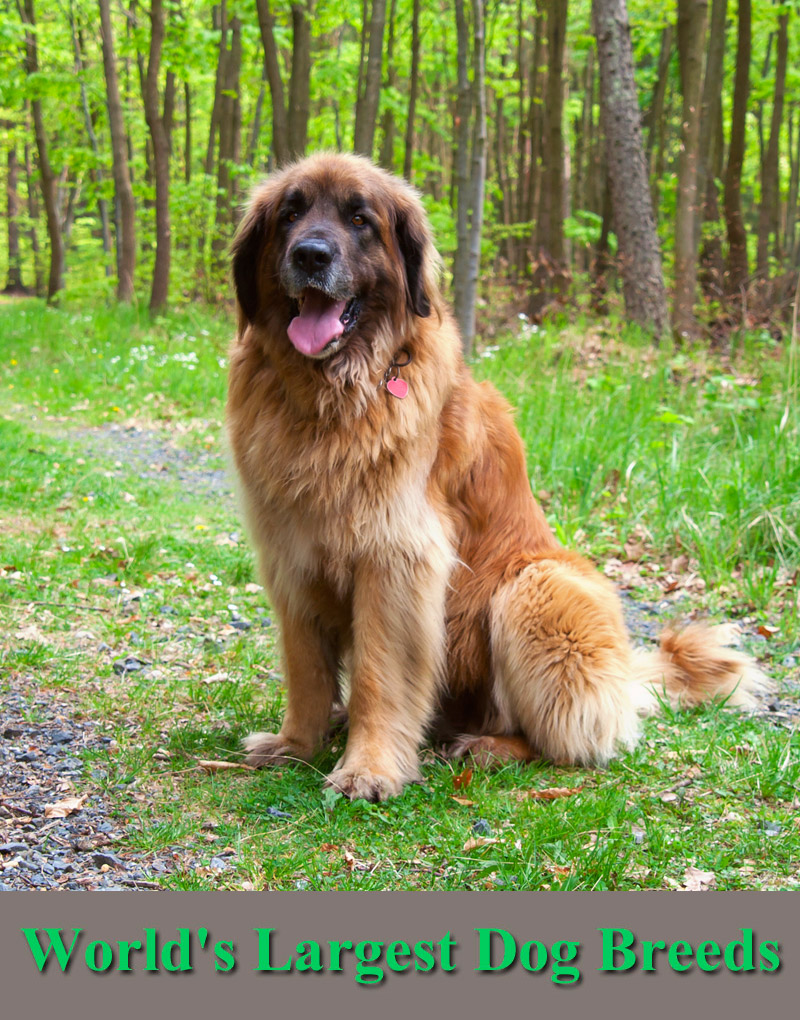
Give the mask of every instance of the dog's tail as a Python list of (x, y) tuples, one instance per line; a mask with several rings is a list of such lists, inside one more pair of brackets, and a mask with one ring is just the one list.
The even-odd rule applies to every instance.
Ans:
[(767, 679), (750, 656), (726, 646), (733, 638), (733, 628), (726, 625), (715, 627), (691, 625), (682, 630), (667, 630), (661, 635), (659, 648), (655, 650), (636, 649), (633, 653), (633, 675), (637, 684), (636, 699), (640, 714), (647, 715), (656, 713), (664, 702), (675, 708), (689, 708), (716, 698), (729, 706), (752, 708), (756, 703), (755, 694), (767, 687)]

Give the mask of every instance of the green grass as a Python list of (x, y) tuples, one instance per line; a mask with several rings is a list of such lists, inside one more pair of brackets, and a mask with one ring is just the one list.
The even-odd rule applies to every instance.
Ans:
[[(196, 307), (153, 322), (136, 310), (76, 307), (53, 310), (29, 300), (0, 304), (0, 695), (29, 678), (102, 726), (113, 743), (89, 754), (83, 792), (106, 798), (127, 835), (118, 853), (154, 854), (179, 845), (196, 862), (157, 879), (170, 888), (634, 889), (679, 887), (689, 866), (715, 872), (717, 888), (798, 888), (800, 746), (793, 730), (765, 716), (740, 716), (715, 706), (647, 721), (641, 745), (603, 770), (563, 769), (545, 762), (471, 774), (424, 751), (423, 782), (387, 804), (350, 803), (320, 787), (338, 752), (331, 746), (310, 765), (265, 772), (204, 772), (197, 759), (237, 760), (246, 731), (277, 726), (283, 711), (276, 636), (232, 497), (207, 477), (225, 466), (221, 428), (230, 319)], [(674, 603), (675, 614), (736, 618), (786, 698), (796, 698), (800, 491), (800, 428), (787, 352), (759, 334), (740, 337), (732, 359), (701, 351), (658, 351), (620, 324), (558, 323), (509, 335), (473, 368), (500, 387), (517, 409), (533, 485), (561, 539), (606, 564), (637, 597)], [(130, 653), (150, 663), (150, 673), (117, 676), (112, 662)], [(224, 873), (203, 865), (224, 847), (234, 851)], [(572, 795), (550, 801), (529, 797), (528, 791), (566, 787)], [(233, 613), (253, 622), (244, 633), (231, 627)]]

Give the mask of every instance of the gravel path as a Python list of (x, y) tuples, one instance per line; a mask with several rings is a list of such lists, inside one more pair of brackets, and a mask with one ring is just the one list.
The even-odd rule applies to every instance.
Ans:
[[(99, 733), (95, 721), (75, 718), (72, 705), (59, 700), (58, 693), (39, 689), (31, 681), (6, 697), (0, 711), (0, 890), (97, 889), (158, 889), (157, 878), (177, 868), (192, 869), (184, 847), (170, 847), (158, 854), (138, 854), (124, 850), (126, 825), (111, 818), (108, 802), (96, 794), (77, 806), (69, 801), (70, 789), (93, 787), (92, 750), (102, 750), (112, 739)], [(178, 479), (188, 494), (233, 498), (229, 474), (219, 467), (219, 455), (208, 451), (186, 452), (160, 434), (139, 428), (114, 425), (72, 433), (96, 459), (108, 462), (110, 470), (122, 476), (132, 468), (142, 477), (155, 483)], [(647, 644), (656, 639), (666, 616), (675, 613), (675, 603), (651, 604), (639, 602), (621, 592), (626, 621), (635, 642)], [(800, 684), (784, 684), (783, 696), (765, 695), (758, 711), (781, 725), (794, 725), (799, 715)], [(226, 861), (219, 859), (216, 865), (224, 870)]]

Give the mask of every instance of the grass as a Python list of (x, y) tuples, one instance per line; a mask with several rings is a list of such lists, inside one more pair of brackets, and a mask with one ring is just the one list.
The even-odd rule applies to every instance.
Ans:
[[(152, 321), (136, 310), (68, 306), (58, 311), (29, 301), (0, 304), (0, 529), (0, 694), (32, 680), (78, 713), (98, 721), (113, 742), (88, 756), (85, 792), (105, 796), (127, 834), (117, 852), (151, 855), (174, 849), (176, 868), (158, 879), (167, 888), (635, 889), (681, 887), (691, 867), (714, 874), (718, 889), (798, 888), (798, 739), (781, 714), (740, 716), (716, 706), (647, 721), (640, 747), (603, 770), (564, 769), (545, 763), (487, 771), (451, 765), (424, 751), (424, 783), (385, 805), (351, 804), (320, 786), (338, 753), (329, 747), (311, 765), (259, 773), (205, 772), (196, 766), (199, 758), (237, 760), (243, 733), (277, 726), (283, 709), (276, 634), (231, 495), (219, 478), (225, 464), (221, 426), (230, 317), (196, 307)], [(474, 371), (498, 385), (516, 407), (534, 488), (562, 540), (587, 552), (637, 598), (668, 605), (669, 614), (736, 619), (786, 699), (796, 701), (800, 492), (799, 426), (788, 352), (764, 335), (739, 337), (734, 355), (660, 350), (617, 323), (555, 323), (542, 330), (524, 326), (476, 359)], [(130, 654), (147, 662), (148, 670), (119, 677), (112, 664)], [(233, 864), (221, 873), (211, 862), (225, 847)], [(555, 790), (567, 795), (547, 800), (532, 793)], [(232, 626), (241, 617), (253, 624), (248, 631)]]

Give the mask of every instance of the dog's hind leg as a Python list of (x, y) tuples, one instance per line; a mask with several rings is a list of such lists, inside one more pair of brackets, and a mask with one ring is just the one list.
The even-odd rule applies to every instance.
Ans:
[(502, 584), (493, 598), (491, 608), (491, 634), (494, 681), (493, 695), (502, 733), (523, 734), (533, 750), (558, 763), (605, 763), (620, 747), (633, 748), (639, 736), (637, 693), (641, 688), (631, 682), (631, 653), (618, 601), (612, 586), (592, 565), (567, 550), (555, 550), (532, 560), (519, 574)]

